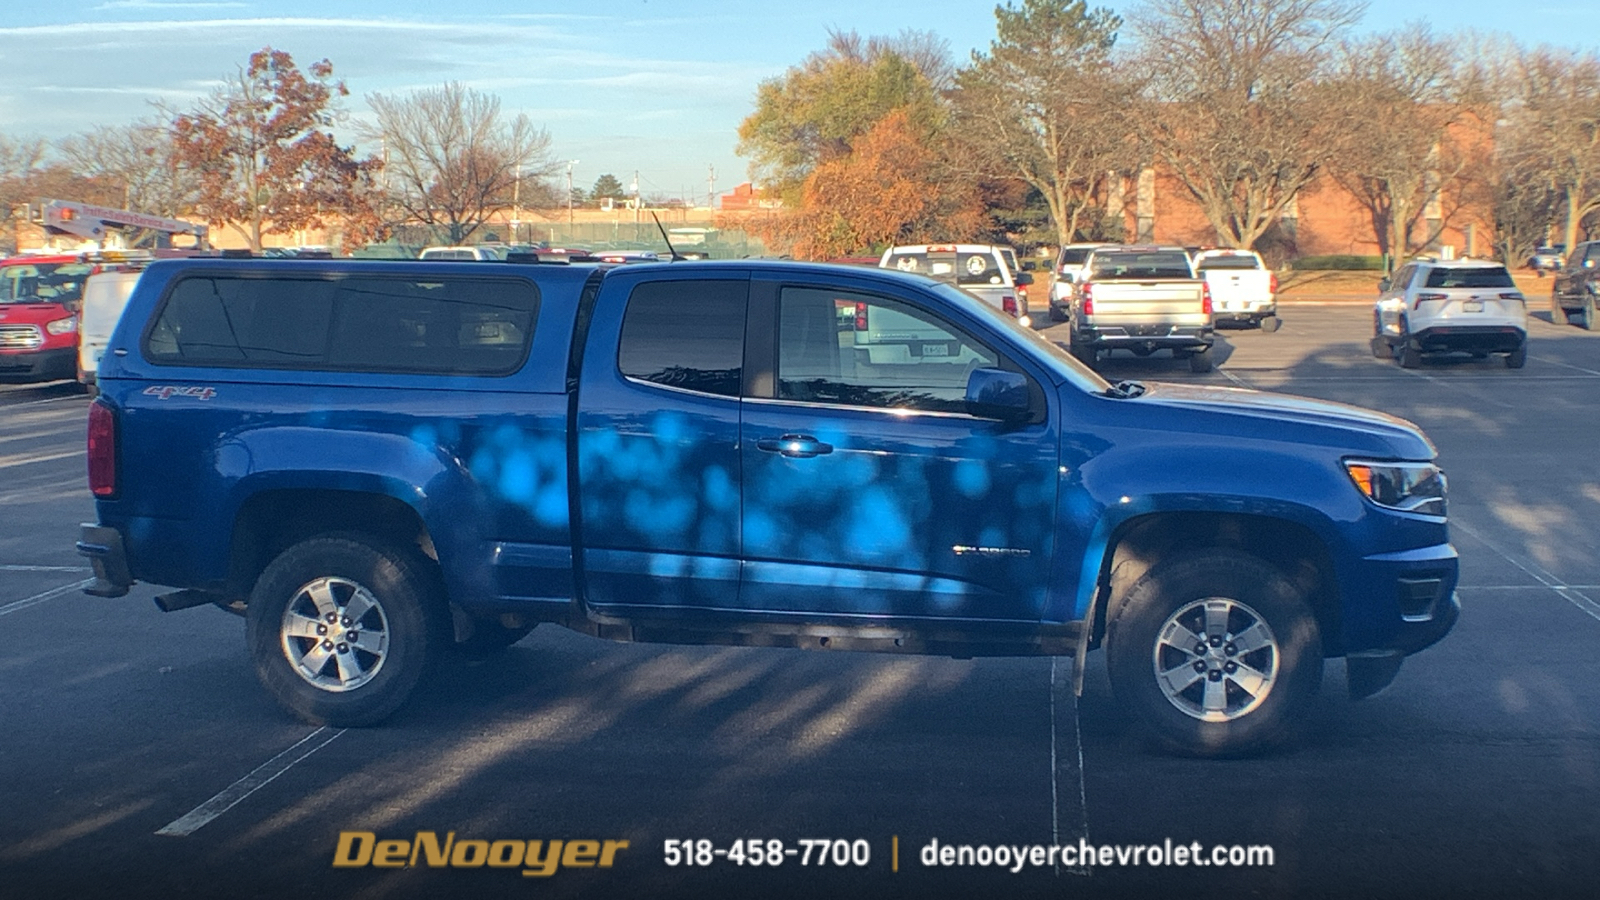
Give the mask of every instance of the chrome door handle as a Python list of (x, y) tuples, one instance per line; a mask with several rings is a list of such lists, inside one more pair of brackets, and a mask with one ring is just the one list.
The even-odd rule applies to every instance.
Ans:
[(757, 441), (757, 448), (763, 451), (778, 453), (783, 456), (791, 458), (811, 458), (833, 452), (834, 448), (829, 444), (822, 442), (811, 436), (802, 434), (786, 434), (778, 438), (766, 438)]

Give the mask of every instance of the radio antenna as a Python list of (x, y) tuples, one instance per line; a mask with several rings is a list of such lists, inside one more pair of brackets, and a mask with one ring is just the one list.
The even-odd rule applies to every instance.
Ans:
[(652, 210), (651, 215), (657, 226), (669, 251), (671, 260), (674, 261), (682, 261), (686, 259), (676, 251), (671, 242), (667, 232), (656, 213)]

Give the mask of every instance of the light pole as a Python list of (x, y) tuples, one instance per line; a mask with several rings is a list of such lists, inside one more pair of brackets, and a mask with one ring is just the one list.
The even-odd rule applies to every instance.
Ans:
[(511, 221), (512, 229), (511, 244), (516, 246), (520, 241), (520, 198), (521, 164), (517, 163), (515, 171), (515, 179), (513, 189), (513, 212)]
[(579, 160), (569, 160), (567, 163), (567, 181), (568, 191), (567, 195), (569, 216), (569, 231), (574, 222), (573, 205), (573, 167), (581, 161)]

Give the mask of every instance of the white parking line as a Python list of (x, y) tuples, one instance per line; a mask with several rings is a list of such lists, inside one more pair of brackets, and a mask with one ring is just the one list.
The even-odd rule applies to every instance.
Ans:
[(1536, 565), (1525, 564), (1512, 556), (1468, 526), (1457, 521), (1451, 521), (1451, 527), (1461, 530), (1487, 546), (1498, 555), (1538, 581), (1546, 588), (1554, 592), (1596, 620), (1600, 620), (1600, 604), (1580, 591), (1587, 588), (1563, 584), (1560, 579)]
[(1555, 365), (1585, 373), (1589, 375), (1600, 376), (1600, 371), (1585, 368), (1567, 363), (1551, 358), (1539, 356), (1533, 356), (1532, 358), (1538, 361), (1551, 363)]
[(1237, 386), (1248, 389), (1253, 389), (1250, 384), (1228, 372), (1226, 369), (1218, 368), (1217, 371)]
[(84, 580), (45, 591), (27, 598), (0, 606), (0, 616), (4, 616), (48, 601), (54, 598), (88, 586), (95, 582), (93, 578)]
[[(1051, 740), (1052, 841), (1055, 846), (1061, 846), (1061, 781), (1076, 781), (1077, 816), (1078, 838), (1087, 841), (1089, 835), (1081, 731), (1078, 719), (1078, 711), (1071, 678), (1058, 675), (1058, 657), (1051, 657), (1051, 702), (1050, 706)], [(1071, 748), (1064, 748), (1065, 716), (1057, 714), (1063, 702), (1071, 704)], [(1067, 777), (1062, 779), (1062, 749), (1068, 750), (1068, 763), (1075, 766), (1075, 772), (1066, 773)], [(1092, 872), (1086, 864), (1067, 868), (1070, 874), (1088, 875)], [(1060, 875), (1061, 867), (1059, 863), (1055, 866), (1056, 874)]]
[[(154, 833), (158, 835), (183, 837), (191, 834), (217, 818), (296, 765), (330, 743), (344, 733), (344, 729), (331, 729), (320, 727), (298, 742), (273, 757), (204, 803)], [(295, 756), (296, 751), (319, 737), (323, 738)]]
[(92, 570), (87, 566), (49, 566), (37, 565), (3, 564), (0, 568), (0, 572), (81, 572)]
[(0, 469), (17, 467), (85, 455), (86, 449), (80, 448), (75, 450), (34, 455), (24, 454), (15, 454), (7, 456), (0, 456)]

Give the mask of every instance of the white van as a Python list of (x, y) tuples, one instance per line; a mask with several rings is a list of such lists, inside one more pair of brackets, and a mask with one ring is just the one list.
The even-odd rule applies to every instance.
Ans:
[(140, 271), (107, 271), (90, 275), (85, 284), (79, 316), (78, 381), (94, 392), (98, 363), (105, 350), (111, 335), (140, 275)]
[(436, 246), (426, 248), (419, 254), (419, 259), (426, 260), (459, 260), (496, 261), (502, 258), (494, 249), (484, 246)]

